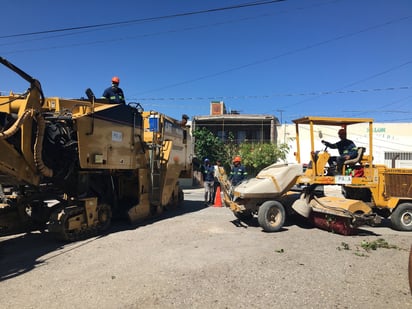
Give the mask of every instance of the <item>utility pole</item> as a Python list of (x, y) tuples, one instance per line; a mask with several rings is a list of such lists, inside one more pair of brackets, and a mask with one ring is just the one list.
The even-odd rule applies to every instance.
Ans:
[[(280, 127), (282, 127), (283, 120), (283, 116), (282, 118), (284, 110), (278, 109), (279, 110), (275, 110), (280, 113)], [(286, 127), (285, 125), (283, 129), (284, 131), (284, 139), (283, 143), (285, 143), (286, 135)]]
[(280, 123), (282, 126), (282, 121), (283, 123), (282, 118), (282, 117), (284, 110), (278, 109), (279, 110), (275, 110), (280, 113)]

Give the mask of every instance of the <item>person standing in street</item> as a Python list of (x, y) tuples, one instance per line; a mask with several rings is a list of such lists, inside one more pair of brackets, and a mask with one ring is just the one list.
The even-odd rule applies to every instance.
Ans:
[(211, 164), (210, 160), (206, 158), (204, 161), (204, 164), (202, 168), (202, 172), (204, 185), (205, 192), (204, 201), (206, 205), (211, 205), (215, 202), (213, 201), (214, 189), (214, 168)]
[(245, 168), (241, 163), (241, 158), (240, 156), (236, 156), (233, 160), (233, 166), (231, 169), (230, 176), (229, 174), (229, 179), (231, 182), (232, 186), (236, 186), (237, 185), (243, 180), (246, 178), (248, 174)]
[(214, 166), (214, 186), (213, 197), (213, 201), (215, 201), (216, 194), (218, 186), (219, 188), (220, 186), (220, 177), (223, 176), (223, 168), (220, 160), (216, 160), (216, 164)]

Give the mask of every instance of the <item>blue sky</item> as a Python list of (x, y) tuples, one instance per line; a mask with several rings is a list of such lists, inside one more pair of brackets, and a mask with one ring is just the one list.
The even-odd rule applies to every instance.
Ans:
[[(293, 119), (308, 115), (323, 116), (372, 117), (377, 122), (412, 122), (412, 0), (287, 0), (261, 5), (174, 17), (169, 16), (266, 1), (237, 0), (225, 1), (180, 1), (160, 0), (136, 1), (74, 0), (70, 1), (28, 0), (7, 0), (2, 3), (2, 26), (0, 30), (0, 55), (39, 80), (46, 96), (77, 98), (85, 96), (84, 91), (90, 87), (98, 97), (109, 84), (112, 76), (118, 76), (128, 102), (140, 102), (146, 110), (157, 110), (179, 119), (183, 112), (190, 116), (210, 114), (210, 101), (224, 101), (228, 109), (250, 114), (271, 114), (288, 124)], [(0, 92), (23, 92), (27, 87), (27, 83), (0, 66)], [(50, 32), (54, 30), (98, 25), (114, 24), (110, 26), (83, 28), (78, 30)], [(26, 35), (34, 32), (48, 32), (34, 35)]]

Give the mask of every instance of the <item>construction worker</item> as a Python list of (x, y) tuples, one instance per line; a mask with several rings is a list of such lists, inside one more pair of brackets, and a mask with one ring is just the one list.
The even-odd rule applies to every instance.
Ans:
[(235, 156), (233, 160), (233, 164), (229, 177), (230, 182), (231, 180), (232, 186), (236, 186), (237, 185), (243, 180), (247, 177), (247, 172), (245, 168), (241, 163), (241, 157), (239, 156)]
[(180, 124), (182, 127), (186, 127), (186, 126), (189, 119), (189, 116), (185, 114), (184, 115), (183, 113), (182, 118), (180, 122)]
[(106, 89), (105, 90), (103, 94), (103, 98), (109, 99), (110, 104), (111, 103), (118, 104), (124, 104), (125, 100), (123, 91), (119, 86), (119, 81), (120, 83), (119, 77), (115, 76), (112, 79), (112, 85)]
[(189, 116), (185, 114), (183, 114), (180, 123), (179, 121), (180, 126), (184, 129), (183, 132), (183, 143), (186, 144), (187, 142), (187, 134), (188, 130), (186, 128), (188, 127), (187, 123), (189, 119)]
[(204, 161), (204, 165), (202, 167), (202, 172), (204, 185), (205, 193), (204, 199), (205, 205), (213, 205), (214, 203), (213, 197), (214, 193), (214, 168), (211, 164), (210, 160), (207, 157)]
[(214, 166), (214, 188), (213, 201), (215, 201), (216, 191), (217, 193), (217, 188), (220, 187), (220, 179), (223, 175), (224, 174), (224, 170), (222, 165), (221, 160), (216, 160), (216, 164)]
[(340, 157), (332, 156), (330, 157), (328, 162), (330, 167), (337, 165), (336, 175), (341, 175), (344, 162), (357, 156), (357, 148), (354, 142), (346, 138), (347, 134), (346, 135), (346, 130), (342, 128), (338, 131), (338, 135), (341, 140), (333, 144), (323, 140), (321, 142), (326, 146), (333, 149), (338, 149)]

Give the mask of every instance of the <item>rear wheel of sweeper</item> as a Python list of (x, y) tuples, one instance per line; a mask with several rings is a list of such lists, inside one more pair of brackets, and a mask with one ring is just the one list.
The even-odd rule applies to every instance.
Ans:
[(397, 230), (404, 231), (412, 231), (412, 203), (403, 203), (398, 205), (392, 213), (390, 218), (391, 220), (392, 227)]
[(259, 224), (263, 229), (264, 231), (269, 232), (275, 232), (279, 230), (283, 227), (285, 220), (286, 215), (285, 210), (282, 204), (277, 201), (266, 201), (259, 207), (258, 214), (258, 220)]

